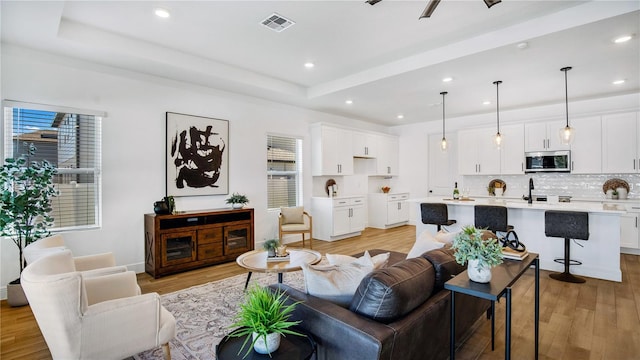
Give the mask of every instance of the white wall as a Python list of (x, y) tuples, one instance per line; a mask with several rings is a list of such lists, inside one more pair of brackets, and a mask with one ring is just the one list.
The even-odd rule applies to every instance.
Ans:
[[(175, 112), (230, 120), (229, 156), (230, 192), (246, 193), (250, 201), (249, 206), (255, 208), (255, 237), (257, 242), (277, 236), (277, 216), (266, 211), (266, 134), (271, 132), (303, 138), (304, 203), (309, 204), (311, 193), (309, 123), (330, 122), (377, 131), (381, 128), (358, 121), (187, 84), (42, 53), (3, 44), (1, 62), (1, 86), (3, 99), (104, 111), (109, 115), (103, 120), (102, 179), (102, 228), (95, 230), (64, 233), (67, 243), (76, 256), (101, 252), (114, 252), (118, 264), (126, 265), (138, 272), (144, 271), (144, 235), (143, 214), (153, 212), (153, 202), (162, 198), (165, 190), (165, 111)], [(8, 239), (2, 239), (0, 246), (2, 298), (6, 297), (5, 284), (18, 277), (17, 247)], [(224, 202), (226, 195), (176, 198), (177, 210), (196, 210), (228, 207)]]

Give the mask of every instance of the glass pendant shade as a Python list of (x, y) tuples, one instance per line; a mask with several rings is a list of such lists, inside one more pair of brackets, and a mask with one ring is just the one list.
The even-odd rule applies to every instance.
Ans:
[(498, 134), (497, 132), (494, 138), (494, 141), (495, 145), (498, 150), (501, 149), (501, 145), (502, 145), (503, 138), (502, 134), (498, 132)]
[(564, 71), (565, 77), (565, 99), (566, 121), (566, 126), (560, 129), (559, 136), (560, 134), (560, 140), (562, 144), (567, 145), (571, 144), (573, 140), (574, 136), (575, 130), (569, 126), (568, 103), (568, 95), (567, 76), (567, 72), (573, 68), (571, 67), (564, 67), (559, 70)]
[(443, 137), (441, 141), (441, 149), (442, 151), (446, 151), (447, 149), (447, 142), (446, 138)]

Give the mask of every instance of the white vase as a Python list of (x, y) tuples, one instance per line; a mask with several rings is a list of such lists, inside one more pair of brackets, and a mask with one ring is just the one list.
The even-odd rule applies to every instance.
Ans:
[(233, 209), (239, 209), (243, 207), (245, 205), (241, 203), (233, 203), (232, 206)]
[(620, 187), (615, 190), (618, 192), (618, 198), (621, 200), (626, 200), (628, 195), (628, 193), (627, 189), (623, 187)]
[(467, 267), (469, 279), (475, 282), (482, 283), (488, 283), (491, 279), (491, 267), (485, 264), (479, 264), (479, 259), (469, 259), (468, 262), (468, 267)]
[[(254, 332), (252, 334), (254, 342), (254, 350), (261, 354), (269, 354), (274, 352), (278, 349), (280, 344), (281, 334), (277, 333), (271, 333), (266, 335), (266, 343), (265, 345), (264, 337)], [(255, 338), (258, 337), (258, 339)]]

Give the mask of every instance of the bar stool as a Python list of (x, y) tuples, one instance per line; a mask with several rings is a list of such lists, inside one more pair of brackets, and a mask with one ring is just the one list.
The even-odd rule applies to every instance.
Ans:
[[(503, 206), (487, 205), (476, 205), (474, 208), (474, 224), (476, 228), (485, 229), (494, 232), (504, 247), (508, 246), (517, 251), (524, 251), (526, 248), (524, 244), (520, 242), (513, 226), (508, 224), (508, 212), (507, 208)], [(504, 233), (504, 236), (499, 236), (498, 232)]]
[(553, 279), (566, 282), (577, 283), (585, 283), (585, 279), (572, 275), (569, 270), (569, 265), (582, 265), (580, 261), (570, 259), (570, 239), (588, 240), (589, 236), (589, 229), (588, 212), (548, 210), (545, 213), (545, 235), (548, 237), (555, 237), (564, 238), (565, 242), (564, 259), (554, 259), (555, 262), (564, 264), (564, 273), (553, 273), (549, 275)]
[(421, 211), (422, 224), (436, 225), (439, 232), (442, 226), (450, 226), (456, 223), (456, 220), (448, 219), (448, 214), (447, 205), (443, 203), (420, 203)]

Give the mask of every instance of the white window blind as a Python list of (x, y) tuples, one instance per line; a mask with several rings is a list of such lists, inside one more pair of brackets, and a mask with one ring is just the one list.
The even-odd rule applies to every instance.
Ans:
[(301, 172), (302, 167), (301, 160), (301, 156), (302, 140), (284, 136), (268, 135), (267, 144), (267, 178), (268, 208), (271, 209), (283, 207), (298, 206), (301, 202), (301, 181), (302, 177)]
[(94, 114), (85, 114), (81, 111), (47, 106), (33, 106), (17, 103), (4, 107), (4, 157), (17, 158), (28, 151), (28, 144), (34, 144), (37, 149), (35, 155), (31, 160), (40, 161), (44, 159), (54, 164), (59, 170), (53, 182), (60, 195), (52, 199), (52, 216), (55, 222), (51, 230), (58, 231), (96, 227), (100, 225), (101, 147), (101, 117)]

